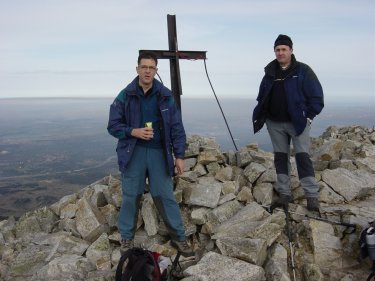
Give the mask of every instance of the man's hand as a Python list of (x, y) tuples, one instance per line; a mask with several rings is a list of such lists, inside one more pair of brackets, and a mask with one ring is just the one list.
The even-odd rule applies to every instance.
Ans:
[(181, 175), (184, 171), (184, 160), (182, 159), (176, 159), (175, 162), (176, 169), (177, 171), (177, 175)]
[(146, 128), (135, 128), (131, 131), (131, 135), (134, 137), (145, 140), (149, 140), (153, 138), (154, 132), (153, 133), (153, 128), (149, 128), (145, 127)]

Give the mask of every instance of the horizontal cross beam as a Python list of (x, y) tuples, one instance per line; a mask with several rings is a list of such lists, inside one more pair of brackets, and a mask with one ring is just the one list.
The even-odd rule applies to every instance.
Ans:
[(139, 50), (139, 54), (146, 52), (151, 52), (155, 54), (158, 59), (169, 59), (170, 65), (171, 87), (172, 92), (175, 98), (178, 108), (181, 109), (181, 100), (182, 90), (180, 73), (179, 64), (179, 59), (186, 59), (191, 60), (206, 59), (206, 51), (179, 51), (177, 46), (177, 39), (176, 20), (175, 15), (167, 15), (168, 31), (168, 36), (169, 50)]
[(150, 52), (154, 53), (157, 57), (159, 59), (177, 59), (175, 58), (182, 59), (195, 60), (206, 59), (206, 51), (179, 51), (159, 50), (139, 50), (139, 54), (143, 53), (144, 52)]

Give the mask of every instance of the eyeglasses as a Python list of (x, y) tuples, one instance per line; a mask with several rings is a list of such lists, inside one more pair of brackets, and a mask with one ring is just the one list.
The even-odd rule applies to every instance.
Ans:
[(153, 71), (157, 70), (157, 67), (155, 66), (139, 65), (138, 67), (143, 71), (144, 71), (148, 70)]

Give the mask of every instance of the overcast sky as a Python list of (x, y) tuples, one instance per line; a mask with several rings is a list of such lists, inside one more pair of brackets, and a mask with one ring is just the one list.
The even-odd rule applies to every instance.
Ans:
[[(348, 0), (283, 1), (251, 0), (177, 1), (126, 0), (120, 1), (74, 0), (0, 0), (0, 98), (13, 97), (115, 97), (136, 75), (135, 68), (139, 49), (168, 49), (167, 14), (176, 14), (179, 50), (207, 50), (207, 65), (211, 80), (219, 98), (238, 97), (255, 99), (266, 64), (274, 59), (273, 44), (278, 34), (288, 34), (294, 42), (294, 53), (297, 59), (311, 66), (322, 83), (327, 101), (350, 101), (367, 100), (375, 104), (375, 0)], [(205, 74), (203, 61), (180, 61), (184, 97), (213, 97)], [(169, 86), (169, 64), (165, 61), (159, 61), (159, 72), (165, 84)]]

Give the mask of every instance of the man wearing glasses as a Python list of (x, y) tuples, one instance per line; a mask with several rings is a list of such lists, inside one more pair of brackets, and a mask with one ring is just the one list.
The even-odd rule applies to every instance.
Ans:
[(276, 58), (265, 67), (265, 74), (261, 82), (257, 99), (258, 103), (253, 112), (253, 124), (255, 133), (259, 131), (265, 123), (270, 136), (274, 151), (274, 161), (277, 177), (277, 190), (280, 196), (277, 201), (272, 204), (271, 209), (275, 207), (287, 207), (292, 198), (291, 194), (290, 165), (289, 159), (290, 153), (290, 143), (293, 142), (298, 175), (307, 200), (307, 209), (311, 211), (319, 211), (319, 186), (316, 181), (313, 166), (309, 155), (311, 123), (315, 116), (319, 114), (324, 106), (322, 87), (316, 75), (309, 66), (296, 60), (293, 51), (293, 43), (289, 36), (280, 34), (274, 44), (274, 51)]
[[(184, 160), (186, 137), (180, 112), (177, 108), (171, 91), (154, 78), (157, 71), (157, 57), (151, 52), (142, 52), (138, 58), (138, 65), (136, 69), (138, 75), (126, 88), (121, 91), (110, 107), (110, 112), (107, 130), (110, 134), (118, 139), (117, 151), (119, 168), (122, 178), (122, 202), (118, 222), (118, 226), (122, 239), (120, 248), (122, 253), (135, 245), (133, 241), (135, 233), (140, 201), (142, 197), (147, 177), (149, 182), (149, 187), (154, 203), (167, 227), (171, 237), (171, 243), (184, 256), (193, 256), (194, 253), (186, 241), (185, 233), (179, 207), (174, 197), (172, 179), (175, 165), (178, 174), (182, 174), (184, 170)], [(176, 160), (173, 159), (172, 151)]]

